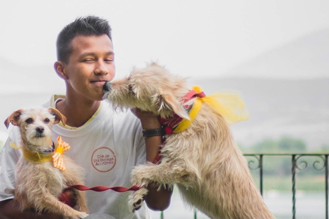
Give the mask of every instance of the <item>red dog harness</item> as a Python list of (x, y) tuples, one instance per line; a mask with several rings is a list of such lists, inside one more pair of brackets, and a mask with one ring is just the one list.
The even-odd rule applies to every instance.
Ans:
[[(168, 135), (172, 134), (175, 129), (178, 125), (183, 119), (176, 114), (173, 115), (175, 116), (168, 118), (163, 118), (159, 117), (159, 121), (165, 131), (166, 134)], [(201, 98), (206, 96), (204, 92), (203, 91), (198, 93), (194, 90), (190, 90), (182, 99), (183, 103), (185, 103), (194, 98), (199, 97)], [(163, 136), (162, 143), (160, 147), (160, 150), (158, 154), (155, 159), (154, 158), (153, 164), (157, 164), (160, 162), (161, 158), (161, 153), (160, 155), (161, 150), (164, 146), (166, 142), (166, 140), (165, 136)], [(190, 110), (192, 106), (190, 105), (184, 105), (184, 108), (188, 111)]]

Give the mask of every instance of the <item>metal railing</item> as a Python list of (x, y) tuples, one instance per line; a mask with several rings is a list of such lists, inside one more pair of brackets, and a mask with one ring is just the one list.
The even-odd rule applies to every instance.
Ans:
[[(247, 157), (255, 157), (258, 161), (258, 165), (256, 169), (259, 169), (259, 176), (260, 182), (259, 186), (261, 195), (263, 195), (263, 178), (264, 180), (263, 171), (264, 171), (263, 164), (263, 160), (264, 156), (289, 156), (291, 157), (291, 161), (292, 167), (291, 171), (292, 179), (291, 177), (292, 185), (292, 218), (295, 219), (296, 217), (296, 170), (303, 170), (308, 166), (308, 162), (306, 161), (301, 161), (301, 163), (305, 166), (299, 166), (297, 162), (300, 158), (307, 157), (316, 157), (320, 158), (323, 162), (322, 166), (318, 160), (317, 160), (313, 162), (313, 168), (317, 170), (321, 170), (324, 169), (325, 175), (325, 218), (328, 219), (328, 156), (329, 154), (311, 153), (281, 153), (283, 154), (277, 153), (273, 154), (267, 153), (269, 154), (266, 153), (262, 154), (243, 154)], [(250, 160), (249, 163), (250, 165)], [(319, 166), (316, 165), (321, 165)]]
[[(301, 171), (307, 168), (308, 164), (308, 160), (303, 160), (303, 158), (310, 157), (315, 157), (319, 159), (314, 161), (313, 162), (313, 168), (316, 170), (324, 170), (325, 180), (324, 184), (325, 190), (325, 218), (328, 219), (328, 162), (328, 158), (329, 154), (323, 153), (247, 153), (243, 155), (247, 158), (249, 167), (252, 170), (259, 170), (259, 189), (262, 196), (263, 196), (264, 184), (264, 157), (291, 157), (291, 181), (292, 185), (291, 189), (292, 195), (291, 200), (292, 198), (292, 218), (296, 219), (296, 186), (296, 170)], [(160, 218), (163, 219), (166, 213), (161, 211)], [(194, 210), (194, 219), (197, 219), (197, 210)]]

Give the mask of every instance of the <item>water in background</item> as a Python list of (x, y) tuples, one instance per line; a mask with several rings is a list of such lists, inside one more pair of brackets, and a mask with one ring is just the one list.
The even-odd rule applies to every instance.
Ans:
[[(324, 193), (320, 192), (306, 192), (298, 191), (296, 197), (296, 218), (303, 219), (321, 219), (325, 218), (325, 198)], [(272, 213), (274, 214), (277, 219), (292, 219), (292, 194), (288, 192), (282, 192), (275, 190), (271, 190), (264, 193), (264, 200), (267, 205)], [(164, 211), (164, 218), (173, 219), (194, 219), (194, 209), (184, 203), (183, 202), (180, 196), (177, 188), (175, 188), (172, 198), (171, 203), (168, 209)], [(160, 219), (160, 212), (150, 211), (153, 219)], [(197, 219), (208, 219), (210, 218), (200, 212), (197, 212)]]

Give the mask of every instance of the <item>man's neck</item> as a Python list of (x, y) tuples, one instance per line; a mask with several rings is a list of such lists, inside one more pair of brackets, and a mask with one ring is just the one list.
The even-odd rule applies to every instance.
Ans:
[(95, 113), (98, 109), (100, 105), (101, 101), (78, 101), (75, 99), (71, 99), (67, 96), (66, 98), (61, 101), (57, 102), (56, 107), (67, 119), (66, 123), (68, 126), (75, 127), (79, 127), (85, 124)]

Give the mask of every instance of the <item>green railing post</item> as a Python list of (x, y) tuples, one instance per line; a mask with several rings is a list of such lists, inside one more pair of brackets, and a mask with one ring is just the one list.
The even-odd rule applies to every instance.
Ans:
[(328, 155), (325, 155), (325, 203), (326, 201), (325, 205), (326, 204), (325, 208), (326, 212), (325, 211), (326, 217), (326, 219), (328, 219)]
[[(249, 168), (254, 170), (260, 168), (259, 172), (260, 182), (259, 187), (261, 195), (263, 196), (263, 189), (264, 191), (263, 184), (264, 183), (263, 176), (264, 172), (263, 163), (263, 156), (291, 156), (292, 168), (291, 167), (292, 181), (292, 219), (296, 219), (296, 170), (304, 170), (308, 166), (306, 161), (301, 162), (305, 166), (298, 166), (298, 159), (309, 156), (319, 157), (324, 161), (324, 165), (319, 167), (319, 168), (314, 165), (320, 163), (317, 161), (313, 163), (314, 169), (319, 170), (325, 170), (325, 215), (325, 219), (329, 219), (328, 209), (329, 201), (329, 187), (328, 180), (329, 174), (328, 159), (329, 153), (303, 153), (299, 154), (287, 153), (256, 153), (254, 154), (244, 154), (244, 156), (250, 156), (256, 158), (259, 162), (257, 167), (253, 168), (249, 165), (255, 161), (249, 161), (248, 164)], [(195, 208), (193, 209), (194, 213), (194, 219), (197, 219), (198, 210)], [(164, 219), (164, 212), (161, 212), (160, 219)]]
[(260, 192), (263, 197), (263, 154), (261, 154), (259, 160), (260, 176)]
[(292, 155), (292, 206), (293, 204), (292, 209), (292, 218), (295, 219), (296, 217), (296, 205), (295, 207), (296, 201), (296, 196), (295, 198), (296, 192), (296, 180), (295, 182), (296, 178), (296, 155)]

